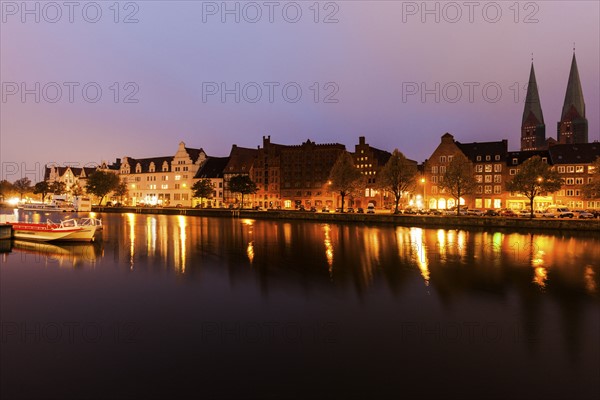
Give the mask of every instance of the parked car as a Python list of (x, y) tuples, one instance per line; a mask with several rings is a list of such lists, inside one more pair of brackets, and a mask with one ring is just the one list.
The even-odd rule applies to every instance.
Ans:
[(507, 217), (517, 217), (517, 214), (511, 209), (504, 209), (499, 212), (500, 216)]
[(404, 214), (412, 215), (416, 215), (417, 214), (417, 210), (410, 207), (406, 207), (402, 212)]
[(357, 208), (356, 212), (359, 213), (364, 213), (364, 209), (360, 207), (358, 208)]
[(493, 217), (498, 216), (500, 215), (498, 211), (493, 209), (489, 209), (485, 211), (484, 216), (491, 216)]
[(316, 212), (317, 211), (316, 207), (312, 206), (314, 207), (311, 207), (309, 211), (312, 212)]
[(469, 209), (466, 211), (466, 215), (471, 216), (482, 216), (484, 215), (484, 211), (480, 209)]
[(580, 219), (592, 219), (594, 218), (594, 214), (588, 212), (583, 210), (574, 210), (573, 213)]
[(546, 210), (535, 210), (534, 212), (534, 216), (537, 218), (554, 218), (555, 214)]
[[(457, 215), (457, 210), (456, 206), (455, 206), (446, 210), (446, 215)], [(459, 215), (463, 216), (467, 214), (466, 212), (467, 208), (465, 206), (461, 206), (459, 209), (458, 214)]]
[(427, 214), (430, 215), (442, 215), (442, 212), (440, 210), (436, 209), (429, 209), (428, 211), (427, 209)]
[(375, 213), (375, 207), (373, 203), (369, 203), (367, 207), (367, 213)]
[(548, 210), (549, 212), (553, 213), (556, 218), (574, 218), (574, 213), (570, 211), (567, 207), (563, 207), (561, 206), (559, 207), (549, 207)]
[(530, 218), (532, 214), (531, 215), (531, 210), (523, 209), (518, 212), (518, 216), (524, 218)]
[(329, 213), (330, 211), (328, 207), (324, 207), (323, 209), (322, 207), (322, 212), (325, 213)]
[(350, 207), (347, 209), (348, 214), (349, 213), (354, 213), (354, 208)]

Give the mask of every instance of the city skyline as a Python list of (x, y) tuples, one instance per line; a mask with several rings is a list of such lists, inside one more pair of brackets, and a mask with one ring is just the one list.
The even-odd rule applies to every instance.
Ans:
[[(307, 140), (340, 143), (350, 150), (359, 136), (366, 136), (373, 146), (391, 151), (397, 147), (409, 157), (423, 163), (443, 132), (449, 132), (466, 142), (508, 140), (510, 150), (519, 150), (521, 121), (532, 55), (546, 126), (546, 138), (556, 138), (555, 124), (560, 120), (574, 44), (589, 121), (589, 142), (600, 139), (599, 120), (600, 99), (598, 2), (571, 2), (567, 13), (560, 2), (517, 3), (499, 2), (502, 17), (493, 23), (491, 2), (482, 2), (469, 23), (467, 9), (461, 10), (462, 17), (453, 23), (453, 10), (440, 3), (427, 3), (440, 12), (429, 14), (417, 3), (321, 2), (317, 10), (312, 3), (298, 2), (302, 17), (295, 23), (289, 1), (279, 4), (288, 14), (273, 13), (270, 23), (263, 8), (261, 20), (241, 3), (229, 2), (233, 14), (220, 10), (221, 3), (205, 2), (168, 4), (161, 2), (120, 3), (118, 10), (100, 2), (102, 19), (93, 24), (90, 10), (84, 15), (77, 9), (70, 24), (66, 8), (57, 23), (55, 11), (39, 5), (39, 22), (19, 8), (8, 8), (3, 2), (1, 51), (2, 97), (0, 125), (1, 154), (4, 165), (15, 163), (26, 172), (38, 165), (111, 161), (121, 156), (146, 157), (170, 154), (180, 139), (193, 147), (201, 147), (211, 156), (227, 156), (232, 145), (256, 148), (262, 136), (271, 135), (278, 143), (297, 144)], [(555, 28), (564, 22), (571, 24), (568, 35)], [(98, 86), (103, 96), (94, 104), (92, 96)], [(299, 101), (293, 102), (296, 88), (303, 90)], [(503, 95), (495, 102), (494, 91), (500, 87)], [(82, 99), (81, 87), (92, 90)], [(57, 86), (63, 94), (55, 103)], [(231, 91), (222, 100), (222, 89)], [(73, 103), (67, 99), (73, 87)], [(282, 87), (290, 90), (282, 98)], [(485, 99), (481, 88), (489, 89)], [(259, 89), (263, 97), (255, 101)], [(473, 102), (468, 98), (473, 88)]]

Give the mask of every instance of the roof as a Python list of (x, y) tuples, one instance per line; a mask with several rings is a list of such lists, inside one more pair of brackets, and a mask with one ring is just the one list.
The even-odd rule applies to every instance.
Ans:
[[(512, 151), (507, 153), (506, 158), (507, 165), (520, 165), (528, 159), (534, 156), (544, 157), (549, 158), (549, 154), (548, 150), (529, 150), (525, 151)], [(517, 164), (513, 164), (513, 158), (517, 158)]]
[(209, 157), (203, 164), (194, 177), (194, 179), (202, 179), (219, 178), (223, 178), (223, 173), (229, 161), (230, 157)]
[(550, 155), (551, 164), (588, 164), (594, 162), (598, 156), (600, 158), (600, 143), (596, 142), (591, 143), (563, 144), (559, 144), (551, 146), (548, 151)]
[(133, 173), (135, 172), (135, 169), (138, 163), (140, 164), (143, 172), (149, 172), (149, 167), (153, 162), (157, 171), (161, 171), (163, 163), (166, 161), (168, 164), (170, 171), (171, 167), (171, 163), (175, 157), (171, 156), (164, 156), (162, 157), (157, 157), (140, 159), (136, 159), (129, 157), (127, 159), (129, 165)]
[(237, 145), (233, 145), (230, 153), (229, 160), (227, 164), (224, 172), (229, 174), (242, 173), (249, 173), (258, 154), (258, 150), (249, 148), (239, 147)]
[(496, 155), (499, 155), (501, 159), (504, 159), (507, 153), (508, 143), (507, 139), (502, 141), (488, 142), (461, 143), (457, 141), (456, 144), (459, 148), (470, 160), (474, 162), (477, 160), (477, 156), (492, 156), (494, 159)]
[(191, 148), (185, 147), (185, 149), (188, 154), (192, 160), (193, 163), (196, 163), (201, 153), (203, 153), (205, 154), (204, 150), (202, 148), (198, 149)]

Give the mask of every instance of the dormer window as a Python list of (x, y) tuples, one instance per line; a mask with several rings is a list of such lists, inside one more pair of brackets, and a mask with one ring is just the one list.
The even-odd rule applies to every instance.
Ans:
[(489, 155), (486, 156), (486, 161), (490, 161), (491, 160), (491, 156)]
[(513, 158), (512, 160), (512, 164), (515, 165), (519, 164), (518, 163), (518, 159), (517, 158)]
[(142, 171), (141, 165), (139, 162), (136, 166), (135, 172), (137, 173), (141, 173)]
[(155, 166), (154, 162), (152, 162), (149, 167), (149, 172), (155, 172)]
[(162, 170), (163, 172), (167, 172), (168, 170), (168, 164), (166, 161), (163, 163)]

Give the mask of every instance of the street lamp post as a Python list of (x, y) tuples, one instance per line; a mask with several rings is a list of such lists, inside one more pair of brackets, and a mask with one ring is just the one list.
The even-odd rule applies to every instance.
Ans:
[(423, 189), (423, 209), (426, 209), (426, 203), (425, 186), (425, 182), (426, 182), (425, 178), (421, 178), (421, 182)]

